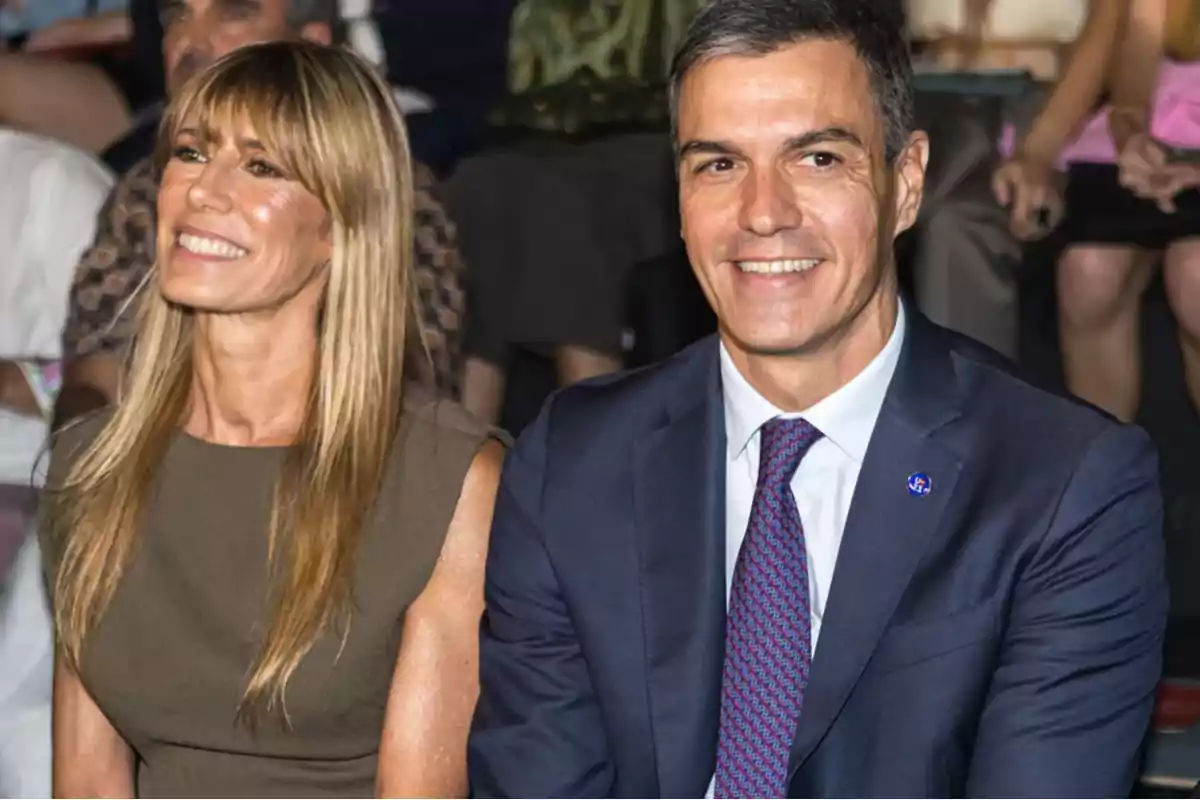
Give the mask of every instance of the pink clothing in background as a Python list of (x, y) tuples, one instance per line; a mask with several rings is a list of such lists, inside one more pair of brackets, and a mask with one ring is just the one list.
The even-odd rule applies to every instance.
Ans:
[[(1161, 65), (1151, 124), (1151, 134), (1166, 145), (1189, 148), (1200, 148), (1200, 62), (1180, 62), (1164, 61)], [(1061, 152), (1057, 160), (1060, 169), (1073, 162), (1094, 163), (1113, 163), (1116, 159), (1115, 146), (1108, 128), (1108, 107), (1104, 107), (1089, 118), (1074, 141)], [(1007, 158), (1011, 156), (1016, 144), (1016, 135), (1014, 127), (1006, 124), (1000, 144), (1001, 153)]]

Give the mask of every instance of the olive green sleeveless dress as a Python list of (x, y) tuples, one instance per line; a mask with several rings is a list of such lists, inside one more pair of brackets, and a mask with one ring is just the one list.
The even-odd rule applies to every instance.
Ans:
[[(86, 644), (80, 675), (90, 694), (136, 753), (136, 793), (148, 797), (317, 797), (373, 795), (385, 704), (397, 658), (405, 611), (425, 587), (438, 558), (468, 467), (491, 432), (457, 405), (410, 397), (382, 490), (361, 542), (355, 579), (353, 618), (339, 657), (340, 635), (327, 633), (301, 663), (291, 679), (286, 697), (291, 731), (271, 719), (252, 727), (234, 718), (264, 632), (267, 589), (267, 533), (272, 489), (285, 448), (247, 448), (216, 445), (178, 433), (161, 466), (137, 549), (106, 614)], [(63, 432), (54, 443), (48, 487), (60, 486), (74, 456), (87, 446), (105, 420), (98, 417)], [(42, 544), (51, 586), (62, 538), (43, 525)]]

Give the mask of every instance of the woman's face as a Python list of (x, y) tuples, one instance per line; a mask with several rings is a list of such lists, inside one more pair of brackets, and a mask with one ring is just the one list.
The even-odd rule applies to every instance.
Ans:
[(330, 216), (320, 200), (283, 169), (247, 124), (235, 124), (219, 130), (205, 130), (185, 123), (172, 143), (172, 155), (164, 171), (158, 198), (158, 258), (161, 292), (169, 301), (201, 311), (223, 314), (273, 313), (300, 295), (316, 299), (324, 289), (332, 250)]

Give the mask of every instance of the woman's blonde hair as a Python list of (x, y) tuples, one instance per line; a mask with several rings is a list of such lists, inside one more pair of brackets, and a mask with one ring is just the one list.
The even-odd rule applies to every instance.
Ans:
[[(161, 169), (182, 126), (213, 131), (247, 123), (284, 170), (322, 201), (330, 215), (333, 246), (307, 411), (294, 446), (288, 449), (275, 489), (270, 526), (271, 579), (270, 616), (260, 654), (247, 682), (240, 711), (281, 710), (286, 718), (285, 689), (295, 669), (323, 632), (349, 624), (353, 570), (359, 537), (380, 486), (401, 413), (406, 324), (411, 319), (412, 197), (411, 165), (405, 126), (388, 87), (370, 66), (348, 51), (299, 42), (276, 42), (239, 49), (188, 82), (168, 111), (160, 133), (157, 160)], [(51, 504), (50, 523), (65, 536), (55, 588), (55, 618), (63, 654), (77, 669), (87, 638), (107, 609), (132, 553), (158, 468), (188, 409), (192, 377), (192, 312), (167, 302), (156, 289), (157, 269), (144, 299), (123, 397), (90, 448), (77, 461)]]

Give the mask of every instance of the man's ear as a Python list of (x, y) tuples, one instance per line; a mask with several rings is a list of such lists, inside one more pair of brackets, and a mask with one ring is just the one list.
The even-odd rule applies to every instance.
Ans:
[(913, 226), (918, 216), (923, 196), (926, 172), (929, 156), (929, 138), (924, 131), (915, 131), (910, 135), (908, 143), (897, 156), (892, 167), (894, 184), (894, 209), (896, 224), (895, 232), (897, 235)]

